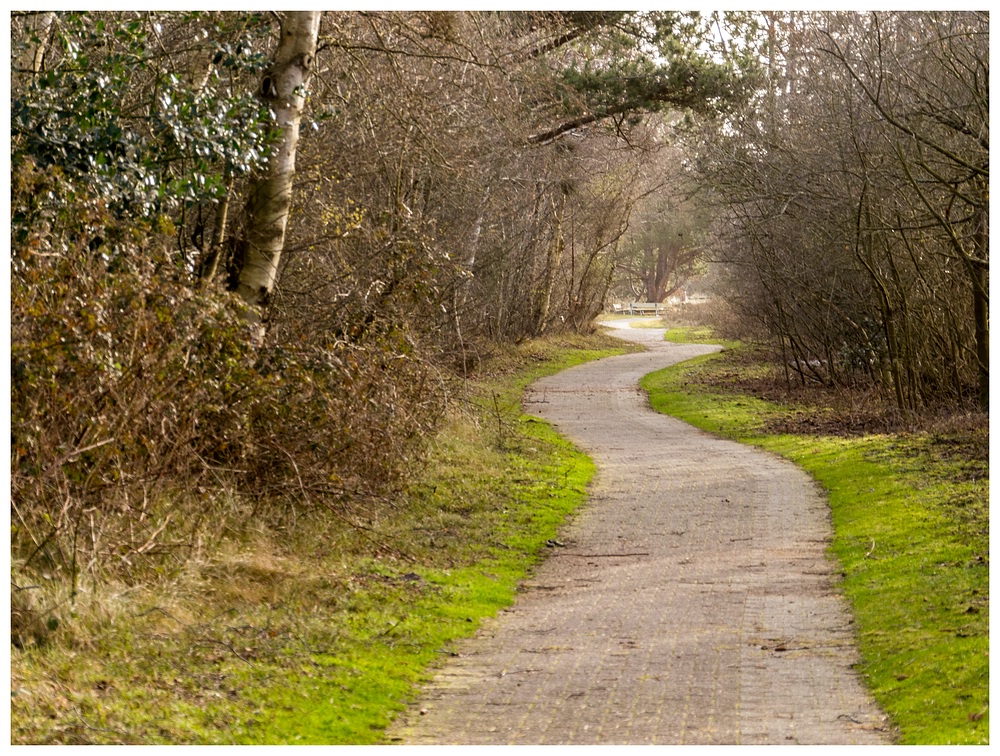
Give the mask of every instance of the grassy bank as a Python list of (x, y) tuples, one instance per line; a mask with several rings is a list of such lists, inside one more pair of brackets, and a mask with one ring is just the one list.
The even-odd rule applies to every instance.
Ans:
[[(975, 422), (910, 433), (859, 433), (822, 406), (755, 397), (753, 383), (767, 371), (737, 348), (651, 374), (643, 382), (655, 408), (711, 432), (756, 445), (790, 459), (810, 473), (828, 493), (835, 533), (830, 551), (843, 570), (842, 590), (853, 608), (862, 660), (859, 670), (874, 696), (901, 732), (901, 742), (913, 744), (988, 743), (989, 733), (989, 663), (988, 441), (985, 426)], [(684, 330), (667, 334), (678, 341), (711, 336)]]
[(154, 584), (107, 584), (75, 596), (45, 643), (11, 650), (11, 738), (13, 743), (364, 744), (384, 742), (384, 729), (455, 639), (472, 634), (480, 621), (511, 602), (517, 585), (542, 555), (561, 523), (582, 502), (593, 465), (544, 424), (520, 413), (522, 388), (540, 376), (623, 349), (620, 341), (597, 336), (556, 338), (528, 344), (490, 359), (437, 438), (427, 467), (405, 498), (354, 511), (290, 513), (279, 539), (271, 526), (247, 527)]

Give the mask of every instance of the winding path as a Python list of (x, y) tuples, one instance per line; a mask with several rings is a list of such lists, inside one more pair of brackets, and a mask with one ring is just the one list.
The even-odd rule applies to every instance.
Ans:
[(559, 538), (562, 545), (534, 573), (514, 605), (465, 643), (425, 689), (422, 700), (397, 722), (389, 735), (409, 744), (877, 744), (891, 742), (885, 720), (851, 669), (856, 656), (849, 617), (824, 552), (831, 532), (825, 501), (805, 474), (789, 463), (755, 449), (709, 436), (687, 424), (652, 412), (637, 383), (643, 374), (715, 349), (698, 345), (673, 345), (662, 342), (662, 329), (629, 329), (620, 335), (649, 347), (645, 353), (602, 359), (542, 380), (533, 386), (526, 409), (548, 420), (595, 459), (599, 471), (587, 504)]

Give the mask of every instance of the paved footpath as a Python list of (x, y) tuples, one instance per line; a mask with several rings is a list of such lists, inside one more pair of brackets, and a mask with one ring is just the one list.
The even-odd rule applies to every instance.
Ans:
[(831, 534), (827, 505), (811, 481), (793, 465), (758, 450), (716, 438), (651, 410), (636, 382), (648, 372), (712, 350), (706, 346), (666, 344), (659, 329), (627, 329), (621, 335), (650, 347), (646, 353), (601, 359), (542, 380), (531, 391), (526, 410), (548, 420), (595, 459), (598, 469), (587, 504), (561, 534), (561, 543), (527, 580), (515, 604), (461, 645), (416, 703), (388, 733), (398, 742), (410, 744), (880, 744), (892, 742), (886, 720), (857, 680), (851, 622), (824, 551)]

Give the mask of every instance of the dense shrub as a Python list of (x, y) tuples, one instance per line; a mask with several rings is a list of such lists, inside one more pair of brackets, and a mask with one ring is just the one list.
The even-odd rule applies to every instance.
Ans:
[[(397, 328), (372, 329), (364, 342), (326, 341), (317, 333), (296, 344), (274, 339), (255, 349), (237, 297), (213, 286), (197, 287), (172, 241), (170, 221), (116, 223), (97, 199), (76, 186), (79, 213), (51, 213), (49, 224), (33, 223), (31, 234), (14, 235), (11, 289), (11, 415), (12, 545), (15, 570), (41, 571), (76, 583), (82, 573), (129, 575), (153, 556), (185, 555), (205, 526), (240, 530), (249, 515), (264, 523), (305, 508), (337, 512), (367, 504), (398, 488), (415, 462), (423, 439), (440, 415), (443, 395), (433, 374)], [(39, 170), (28, 162), (14, 177), (15, 202), (25, 204), (39, 192), (66, 190), (58, 169)]]

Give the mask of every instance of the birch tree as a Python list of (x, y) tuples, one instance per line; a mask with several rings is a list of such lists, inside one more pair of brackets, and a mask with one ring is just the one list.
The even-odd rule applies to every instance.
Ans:
[(24, 18), (24, 32), (22, 40), (13, 40), (15, 48), (15, 59), (12, 66), (12, 74), (17, 75), (29, 74), (32, 79), (42, 70), (43, 61), (48, 47), (51, 30), (55, 17), (55, 12), (29, 12)]
[(300, 123), (305, 101), (305, 91), (312, 73), (321, 17), (320, 10), (282, 13), (278, 44), (271, 65), (261, 80), (259, 96), (271, 105), (279, 135), (273, 146), (266, 170), (250, 187), (244, 231), (237, 244), (232, 287), (251, 307), (248, 320), (259, 325), (258, 338), (263, 339), (263, 315), (277, 278), (278, 268), (283, 247), (291, 202)]

